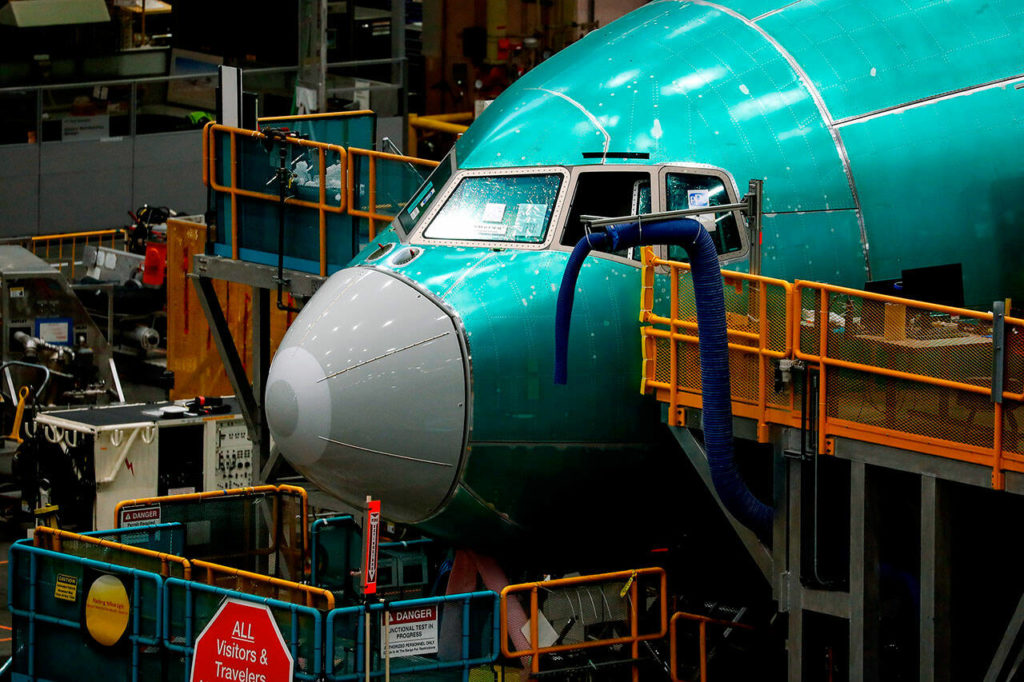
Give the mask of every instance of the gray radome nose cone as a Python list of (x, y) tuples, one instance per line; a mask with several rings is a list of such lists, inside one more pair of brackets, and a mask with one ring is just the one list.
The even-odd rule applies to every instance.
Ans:
[(293, 434), (297, 425), (299, 414), (297, 398), (291, 385), (287, 381), (279, 380), (271, 384), (267, 391), (266, 403), (270, 409), (268, 413), (268, 420), (273, 423), (274, 430), (281, 437), (288, 437)]
[(265, 407), (269, 426), (279, 448), (287, 453), (292, 463), (312, 464), (321, 458), (327, 443), (322, 437), (329, 434), (331, 427), (330, 394), (326, 383), (321, 381), (325, 373), (319, 362), (308, 352), (297, 345), (280, 350), (276, 356), (268, 377)]
[(267, 383), (266, 407), (270, 431), (280, 451), (293, 467), (324, 491), (353, 506), (362, 506), (367, 495), (380, 499), (389, 519), (407, 523), (421, 522), (443, 508), (455, 488), (462, 469), (468, 405), (468, 378), (461, 324), (432, 295), (387, 272), (359, 267), (340, 271), (327, 280), (294, 321), (275, 355)]

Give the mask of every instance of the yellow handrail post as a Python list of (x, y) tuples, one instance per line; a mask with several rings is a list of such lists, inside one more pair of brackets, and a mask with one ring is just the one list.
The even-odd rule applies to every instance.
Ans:
[[(678, 368), (677, 343), (675, 339), (670, 336), (669, 340), (670, 350), (670, 386), (669, 413), (668, 420), (669, 426), (679, 426), (678, 411)], [(670, 300), (670, 319), (674, 323), (678, 320), (679, 293), (678, 278), (680, 273), (674, 266), (670, 272), (671, 279)]]
[[(827, 366), (822, 362), (819, 369), (818, 398), (819, 402), (818, 415), (818, 443), (816, 455), (824, 454), (826, 449), (827, 425), (826, 377), (827, 373)], [(827, 357), (827, 342), (829, 318), (829, 293), (822, 288), (820, 299), (821, 308), (818, 315), (819, 331), (819, 354), (823, 361)]]
[(637, 666), (637, 662), (639, 658), (639, 606), (638, 581), (634, 579), (635, 573), (630, 578), (631, 581), (629, 590), (630, 604), (628, 612), (630, 623), (630, 633), (632, 641), (631, 646), (631, 654), (633, 661), (632, 666), (632, 678), (633, 682), (639, 682), (639, 670)]
[(327, 182), (326, 173), (326, 151), (322, 148), (318, 148), (319, 177), (320, 176), (318, 219), (319, 235), (319, 260), (320, 276), (325, 277), (327, 273), (327, 247), (326, 214), (323, 208), (326, 204), (326, 186)]
[(238, 169), (236, 136), (234, 131), (229, 132), (231, 163), (230, 176), (231, 208), (231, 222), (232, 256), (232, 260), (239, 260), (239, 253), (240, 249), (239, 240), (239, 226), (237, 204), (237, 177)]
[[(369, 177), (368, 182), (368, 208), (371, 216), (377, 212), (376, 193), (376, 156), (369, 156), (369, 163), (368, 172)], [(374, 218), (370, 216), (368, 224), (368, 231), (369, 239), (372, 240), (376, 237), (376, 223)]]
[[(539, 633), (538, 618), (539, 614), (538, 593), (538, 587), (534, 585), (530, 594), (530, 643), (531, 649), (535, 652), (540, 648), (539, 643)], [(531, 672), (535, 673), (539, 673), (539, 654), (535, 653), (531, 658)]]
[(767, 370), (767, 358), (764, 351), (768, 350), (767, 290), (767, 286), (757, 285), (758, 299), (759, 333), (758, 376), (758, 423), (757, 432), (758, 442), (763, 443), (769, 442), (769, 429), (766, 416), (767, 396), (767, 383), (765, 379)]
[(700, 670), (701, 682), (707, 682), (707, 645), (706, 641), (707, 629), (707, 621), (701, 620), (698, 625), (699, 631)]

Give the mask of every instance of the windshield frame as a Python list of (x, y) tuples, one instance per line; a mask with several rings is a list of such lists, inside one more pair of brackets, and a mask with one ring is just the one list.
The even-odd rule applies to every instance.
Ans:
[[(427, 176), (405, 203), (389, 224), (395, 231), (401, 241), (405, 241), (409, 235), (421, 228), (423, 221), (430, 214), (430, 210), (436, 206), (436, 196), (427, 211), (417, 219), (413, 219), (413, 226), (411, 230), (406, 230), (400, 218), (408, 213), (408, 205), (426, 189), (431, 178), (438, 172), (443, 172), (446, 165), (449, 173), (446, 183), (451, 181), (457, 172), (455, 160), (455, 148), (448, 152), (436, 167), (432, 168)], [(443, 190), (446, 185), (441, 185)]]
[[(659, 165), (657, 176), (658, 190), (661, 193), (665, 208), (661, 210), (667, 210), (668, 202), (667, 182), (669, 174), (683, 174), (712, 176), (722, 180), (728, 200), (726, 203), (739, 203), (741, 195), (737, 184), (732, 174), (724, 168), (707, 164), (688, 162), (666, 162)], [(717, 255), (721, 266), (750, 259), (750, 237), (746, 216), (739, 210), (731, 211), (738, 230), (742, 247), (738, 250)]]
[[(562, 212), (570, 177), (570, 171), (562, 166), (537, 166), (533, 167), (495, 168), (456, 170), (452, 175), (440, 194), (417, 223), (410, 240), (414, 244), (457, 246), (480, 248), (511, 248), (523, 250), (541, 251), (549, 249), (556, 232), (560, 233)], [(518, 241), (494, 240), (465, 240), (430, 238), (423, 236), (426, 230), (460, 185), (464, 179), (472, 177), (506, 177), (556, 174), (561, 176), (561, 182), (553, 204), (552, 212), (547, 225), (543, 241), (534, 243)]]

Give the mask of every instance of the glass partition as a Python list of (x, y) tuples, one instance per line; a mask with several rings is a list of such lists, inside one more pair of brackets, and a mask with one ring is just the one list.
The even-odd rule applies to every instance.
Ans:
[[(217, 77), (206, 73), (40, 86), (0, 88), (0, 109), (4, 116), (4, 125), (0, 131), (0, 145), (99, 139), (171, 132), (200, 128), (215, 116)], [(330, 110), (372, 109), (380, 116), (396, 115), (393, 100), (401, 103), (404, 84), (401, 58), (328, 64), (328, 101)], [(245, 92), (256, 94), (259, 117), (290, 115), (294, 113), (294, 94), (297, 66), (243, 70), (243, 84)], [(376, 78), (392, 74), (397, 82), (385, 82)]]
[(3, 113), (4, 125), (0, 127), (0, 145), (32, 143), (36, 141), (37, 118), (36, 114), (38, 92), (31, 90), (11, 90), (0, 92), (0, 109)]
[(128, 84), (115, 85), (90, 85), (42, 90), (41, 141), (82, 141), (132, 135), (131, 120), (132, 86)]

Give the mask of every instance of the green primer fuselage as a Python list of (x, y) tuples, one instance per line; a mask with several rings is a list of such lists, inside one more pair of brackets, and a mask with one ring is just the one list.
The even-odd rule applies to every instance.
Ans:
[[(862, 287), (867, 280), (897, 278), (903, 269), (962, 262), (966, 304), (986, 307), (993, 299), (1024, 296), (1024, 270), (1018, 265), (1024, 242), (1024, 214), (1013, 193), (1024, 182), (1024, 91), (1013, 87), (1024, 81), (1024, 8), (1017, 0), (949, 1), (738, 0), (725, 3), (664, 0), (651, 3), (583, 39), (532, 70), (495, 101), (458, 141), (454, 154), (456, 172), (485, 169), (608, 167), (622, 151), (633, 153), (629, 168), (709, 165), (729, 173), (742, 187), (750, 177), (765, 180), (763, 275)], [(419, 523), (430, 531), (476, 545), (500, 541), (506, 531), (541, 531), (555, 538), (602, 511), (614, 518), (648, 500), (679, 502), (663, 492), (677, 483), (679, 455), (659, 447), (658, 407), (639, 393), (641, 355), (637, 316), (640, 288), (638, 263), (602, 255), (587, 259), (579, 281), (570, 340), (568, 386), (552, 384), (556, 292), (570, 249), (557, 238), (542, 251), (505, 243), (434, 243), (422, 237), (422, 223), (407, 234), (397, 222), (351, 263), (390, 270), (427, 291), (460, 319), (468, 345), (472, 395), (462, 472), (441, 511)], [(405, 266), (365, 263), (369, 251), (391, 241), (422, 250)], [(559, 193), (560, 217), (547, 228), (560, 233), (573, 198), (572, 181)], [(663, 178), (652, 175), (652, 210), (665, 208)], [(745, 269), (747, 244), (725, 266)], [(666, 284), (658, 279), (657, 306), (665, 306)], [(352, 490), (346, 496), (358, 500), (368, 491)]]

